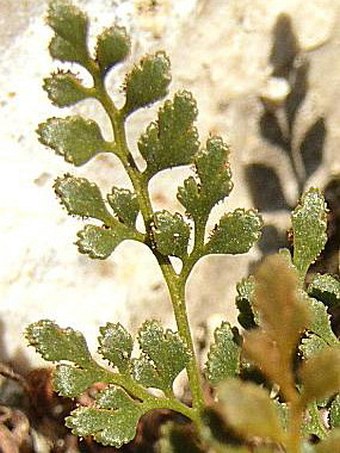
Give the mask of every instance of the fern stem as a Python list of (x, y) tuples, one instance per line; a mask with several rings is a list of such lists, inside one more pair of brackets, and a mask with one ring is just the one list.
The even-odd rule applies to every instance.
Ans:
[(124, 122), (121, 118), (116, 124), (116, 140), (118, 147), (125, 149), (127, 155), (130, 159), (123, 163), (139, 198), (139, 203), (149, 241), (149, 246), (156, 258), (161, 269), (164, 278), (167, 285), (179, 333), (185, 342), (191, 354), (191, 358), (187, 367), (188, 378), (192, 394), (193, 406), (197, 411), (201, 411), (203, 407), (203, 398), (202, 389), (200, 383), (200, 374), (195, 352), (185, 304), (185, 283), (183, 279), (179, 279), (168, 257), (161, 254), (154, 248), (152, 236), (153, 234), (152, 227), (153, 211), (148, 191), (147, 181), (139, 171), (136, 166), (128, 150), (125, 133)]
[[(165, 397), (157, 397), (150, 394), (140, 385), (133, 380), (128, 374), (112, 373), (101, 367), (103, 374), (103, 382), (110, 384), (117, 385), (122, 388), (128, 393), (134, 397), (139, 399), (143, 402), (144, 408), (151, 410), (156, 409), (169, 409), (180, 413), (189, 419), (193, 421), (198, 425), (200, 424), (199, 414), (193, 409), (187, 406), (173, 397), (171, 396), (165, 395)], [(96, 363), (94, 367), (99, 367)]]
[(185, 282), (176, 275), (171, 267), (170, 269), (161, 265), (161, 268), (169, 290), (178, 329), (181, 336), (184, 340), (191, 353), (191, 357), (187, 369), (188, 376), (192, 397), (193, 408), (199, 413), (203, 410), (204, 402), (199, 367), (193, 343), (192, 336), (188, 320), (185, 299)]
[(192, 401), (195, 417), (189, 416), (196, 424), (199, 424), (199, 415), (203, 408), (204, 402), (202, 388), (200, 381), (200, 372), (195, 352), (185, 304), (185, 278), (179, 278), (174, 269), (168, 257), (158, 253), (153, 244), (153, 211), (148, 190), (148, 181), (139, 170), (129, 150), (126, 137), (125, 126), (125, 116), (123, 112), (117, 109), (111, 98), (107, 93), (105, 87), (94, 66), (92, 73), (95, 85), (96, 98), (100, 101), (109, 117), (113, 130), (117, 152), (128, 175), (138, 197), (139, 205), (144, 222), (148, 240), (147, 244), (155, 256), (161, 269), (163, 275), (168, 288), (178, 330), (181, 337), (185, 342), (190, 352), (191, 357), (187, 367), (187, 373), (192, 395)]
[(182, 403), (174, 398), (159, 398), (151, 396), (148, 400), (143, 403), (145, 410), (163, 409), (167, 409), (175, 411), (181, 414), (191, 420), (198, 425), (201, 424), (197, 413), (191, 408)]

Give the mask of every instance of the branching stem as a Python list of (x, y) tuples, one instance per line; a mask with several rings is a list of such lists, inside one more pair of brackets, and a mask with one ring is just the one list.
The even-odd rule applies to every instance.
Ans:
[[(192, 399), (193, 409), (196, 414), (194, 418), (191, 411), (189, 417), (199, 424), (199, 416), (204, 404), (199, 368), (194, 348), (191, 331), (189, 325), (185, 300), (185, 284), (188, 276), (193, 266), (194, 262), (187, 268), (187, 272), (180, 277), (176, 273), (168, 257), (161, 254), (155, 249), (153, 241), (153, 211), (148, 190), (148, 181), (143, 174), (139, 170), (129, 150), (126, 137), (125, 126), (125, 117), (123, 111), (117, 108), (108, 94), (102, 81), (98, 69), (94, 64), (91, 72), (94, 80), (95, 90), (95, 96), (103, 106), (110, 119), (114, 134), (116, 154), (120, 158), (138, 197), (139, 205), (144, 222), (147, 238), (147, 244), (152, 251), (156, 258), (160, 267), (169, 291), (170, 298), (173, 308), (178, 330), (181, 337), (185, 342), (189, 350), (191, 356), (187, 368), (188, 378), (192, 394)], [(199, 244), (204, 238), (204, 230), (203, 233), (203, 239), (201, 232), (196, 238), (196, 244), (198, 244), (197, 238), (199, 237)]]

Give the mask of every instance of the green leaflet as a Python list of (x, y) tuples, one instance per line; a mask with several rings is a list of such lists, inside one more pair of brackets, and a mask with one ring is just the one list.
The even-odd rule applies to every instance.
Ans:
[(320, 439), (324, 439), (327, 434), (327, 432), (322, 424), (320, 424), (320, 415), (317, 404), (315, 403), (310, 404), (308, 408), (308, 416), (307, 413), (302, 423), (301, 432), (305, 438), (309, 438), (310, 436), (317, 435)]
[(163, 211), (154, 213), (154, 222), (155, 226), (153, 234), (157, 249), (159, 252), (165, 255), (176, 256), (182, 258), (186, 256), (190, 234), (190, 226), (184, 221), (182, 216), (178, 213), (172, 214), (164, 209)]
[(51, 321), (45, 320), (30, 325), (26, 330), (26, 337), (30, 345), (34, 347), (42, 356), (45, 360), (53, 362), (62, 362), (66, 361), (75, 364), (71, 365), (59, 364), (54, 372), (53, 381), (54, 388), (60, 395), (68, 397), (75, 397), (79, 395), (96, 382), (106, 382), (108, 377), (108, 373), (94, 362), (88, 350), (85, 338), (81, 333), (70, 328), (62, 329), (58, 325)]
[(324, 304), (321, 302), (311, 298), (307, 298), (313, 315), (313, 320), (311, 325), (309, 328), (310, 331), (316, 334), (321, 338), (329, 345), (335, 345), (339, 344), (338, 340), (332, 330), (330, 322), (330, 317)]
[(293, 231), (294, 251), (293, 262), (298, 270), (301, 277), (304, 277), (309, 267), (316, 259), (324, 247), (327, 240), (327, 236), (326, 232), (327, 226), (327, 210), (324, 198), (318, 189), (311, 188), (302, 195), (300, 203), (292, 213), (291, 218)]
[(286, 431), (289, 425), (289, 407), (287, 403), (281, 402), (277, 399), (274, 399), (273, 402), (276, 408), (277, 412), (280, 422), (281, 425)]
[(163, 378), (149, 358), (146, 354), (142, 354), (137, 358), (132, 359), (132, 373), (133, 379), (142, 385), (147, 388), (157, 388), (167, 392), (171, 392), (171, 387), (169, 390), (169, 386), (163, 382)]
[(157, 321), (153, 320), (144, 323), (140, 329), (138, 335), (138, 341), (143, 354), (139, 359), (135, 359), (133, 373), (135, 380), (146, 387), (154, 387), (159, 388), (165, 392), (172, 392), (173, 381), (177, 376), (186, 366), (190, 358), (190, 353), (178, 334), (168, 329), (164, 331), (161, 325)]
[(246, 329), (250, 329), (256, 327), (258, 323), (258, 317), (254, 310), (253, 303), (255, 287), (255, 281), (253, 276), (251, 276), (238, 283), (236, 287), (237, 291), (237, 295), (235, 300), (237, 309), (239, 310), (238, 321), (242, 327)]
[(88, 58), (87, 51), (84, 49), (80, 52), (68, 42), (59, 36), (54, 36), (51, 41), (49, 47), (49, 51), (52, 58), (57, 59), (64, 62), (73, 62), (81, 64), (85, 67), (87, 66)]
[[(73, 433), (82, 436), (92, 435), (95, 440), (104, 444), (119, 447), (133, 439), (136, 433), (136, 428), (139, 418), (150, 410), (162, 407), (162, 399), (149, 395), (143, 387), (132, 381), (130, 374), (131, 368), (130, 356), (132, 352), (133, 341), (129, 333), (119, 324), (108, 324), (100, 329), (101, 334), (99, 338), (99, 352), (120, 372), (110, 372), (98, 365), (90, 355), (84, 337), (78, 332), (71, 329), (62, 329), (56, 324), (50, 321), (41, 321), (27, 327), (26, 336), (29, 342), (47, 360), (60, 362), (56, 368), (53, 379), (54, 388), (60, 395), (72, 398), (80, 396), (85, 391), (96, 383), (109, 384), (104, 390), (97, 394), (94, 404), (89, 407), (81, 407), (72, 412), (66, 420), (66, 425), (71, 428)], [(149, 364), (153, 365), (160, 383), (160, 388), (166, 387), (165, 383), (170, 383), (185, 366), (188, 359), (188, 355), (185, 348), (178, 335), (170, 331), (165, 332), (157, 322), (153, 321), (144, 324), (140, 330), (139, 339), (142, 351), (141, 356), (147, 359)], [(160, 366), (156, 355), (169, 358), (172, 353), (177, 359), (165, 367)], [(172, 401), (166, 397), (166, 407), (173, 403), (175, 409), (179, 404), (171, 394)], [(162, 336), (164, 349), (159, 343), (158, 333)], [(160, 346), (160, 351), (155, 351), (156, 346)], [(155, 341), (149, 337), (155, 334)], [(138, 398), (133, 400), (133, 394)]]
[(125, 391), (118, 387), (111, 385), (103, 391), (98, 394), (96, 398), (96, 405), (102, 409), (111, 409), (116, 410), (123, 406), (131, 405), (131, 403), (136, 404), (136, 403)]
[(79, 9), (66, 0), (54, 0), (49, 3), (49, 7), (47, 21), (51, 28), (55, 31), (55, 35), (52, 39), (49, 49), (52, 57), (64, 61), (78, 62), (87, 68), (89, 57), (87, 47), (87, 41), (88, 19), (86, 15)]
[(75, 74), (69, 72), (59, 72), (51, 74), (51, 77), (44, 79), (44, 83), (43, 87), (52, 103), (53, 104), (59, 107), (64, 107), (73, 105), (80, 101), (92, 96), (92, 92), (91, 89), (83, 87), (81, 81)]
[(106, 382), (109, 374), (99, 367), (94, 366), (84, 369), (75, 367), (71, 365), (58, 365), (54, 373), (53, 380), (53, 385), (56, 392), (65, 397), (73, 398), (80, 395), (95, 383), (100, 382)]
[(62, 178), (58, 178), (55, 183), (54, 188), (56, 193), (67, 210), (70, 215), (77, 215), (83, 217), (89, 217), (101, 220), (104, 224), (109, 225), (112, 223), (113, 218), (107, 210), (99, 188), (95, 183), (91, 183), (86, 178), (77, 178), (70, 175), (66, 175)]
[(98, 394), (95, 407), (81, 407), (73, 411), (70, 416), (66, 418), (66, 426), (71, 428), (73, 434), (84, 437), (91, 435), (98, 442), (106, 446), (109, 445), (118, 448), (132, 440), (136, 434), (136, 429), (138, 421), (145, 411), (143, 405), (130, 398), (122, 389), (111, 386)]
[(334, 399), (332, 402), (330, 409), (329, 417), (329, 421), (332, 428), (340, 428), (340, 394), (338, 394)]
[(207, 217), (214, 205), (228, 196), (233, 187), (231, 179), (231, 172), (228, 160), (229, 152), (229, 148), (220, 137), (215, 136), (209, 138), (206, 143), (206, 148), (197, 153), (194, 159), (195, 170), (199, 179), (197, 182), (195, 178), (190, 177), (184, 181), (184, 187), (179, 188), (177, 197), (181, 204), (185, 207), (187, 214), (193, 218), (196, 222), (202, 221), (206, 222)]
[(97, 38), (96, 58), (103, 76), (114, 66), (118, 63), (122, 62), (129, 55), (131, 44), (130, 39), (126, 32), (125, 28), (117, 26), (113, 26), (104, 30)]
[(315, 298), (321, 301), (326, 305), (330, 307), (335, 307), (340, 305), (340, 281), (336, 277), (329, 274), (316, 274), (308, 288), (308, 292), (310, 296)]
[(340, 391), (340, 347), (329, 347), (324, 349), (316, 355), (303, 363), (299, 372), (303, 388), (301, 396), (302, 400), (305, 404), (331, 396)]
[(220, 410), (227, 424), (243, 437), (248, 439), (253, 437), (268, 438), (276, 442), (282, 442), (284, 438), (284, 434), (281, 428), (275, 405), (268, 395), (267, 391), (252, 383), (245, 383), (236, 379), (230, 379), (219, 386), (217, 392), (218, 400), (221, 404)]
[(112, 151), (112, 145), (104, 140), (99, 127), (96, 122), (82, 118), (81, 116), (70, 116), (65, 118), (49, 118), (46, 122), (39, 125), (37, 132), (41, 143), (53, 149), (58, 154), (64, 157), (66, 161), (75, 165), (79, 166), (84, 164), (97, 154), (101, 152), (108, 152)]
[(191, 163), (194, 155), (197, 151), (199, 146), (197, 129), (192, 125), (197, 116), (197, 109), (196, 102), (190, 93), (186, 91), (175, 93), (173, 101), (167, 100), (159, 110), (157, 121), (150, 124), (145, 132), (140, 138), (138, 142), (138, 148), (147, 163), (146, 175), (148, 179), (158, 172), (164, 169)]
[(319, 352), (328, 346), (328, 343), (321, 338), (317, 335), (313, 334), (307, 334), (307, 336), (306, 337), (302, 339), (301, 344), (299, 345), (299, 349), (303, 354), (304, 359), (308, 359), (312, 357)]
[(80, 46), (85, 42), (87, 37), (88, 19), (84, 13), (67, 0), (55, 0), (49, 2), (49, 6), (47, 20), (48, 23), (53, 30), (64, 39), (76, 46)]
[(211, 235), (210, 239), (206, 246), (206, 254), (241, 254), (249, 251), (249, 250), (259, 238), (261, 234), (262, 221), (259, 215), (255, 211), (251, 210), (238, 209), (233, 212), (225, 214), (220, 220), (219, 224), (215, 228)]
[(126, 77), (125, 82), (126, 102), (123, 108), (124, 115), (128, 115), (139, 108), (145, 107), (165, 97), (168, 91), (168, 86), (171, 80), (170, 65), (170, 61), (164, 52), (158, 52), (153, 55), (148, 55), (143, 58), (138, 65), (135, 65), (131, 72)]
[(119, 323), (115, 324), (111, 323), (107, 323), (105, 326), (100, 328), (100, 335), (98, 339), (100, 345), (98, 351), (102, 355), (104, 359), (108, 360), (111, 365), (116, 367), (122, 373), (127, 372), (130, 365), (130, 359), (133, 347), (133, 339), (127, 330)]
[(28, 341), (31, 346), (35, 347), (36, 351), (41, 354), (44, 359), (48, 361), (69, 361), (81, 367), (91, 367), (93, 364), (92, 358), (88, 350), (85, 338), (81, 333), (70, 328), (62, 329), (54, 322), (47, 320), (41, 320), (41, 321), (31, 324), (26, 330), (25, 334)]
[(220, 327), (215, 330), (214, 335), (215, 342), (211, 346), (208, 355), (208, 360), (206, 364), (206, 369), (205, 373), (207, 378), (211, 385), (215, 386), (224, 380), (229, 377), (234, 377), (240, 372), (240, 356), (241, 350), (239, 346), (235, 343), (234, 336), (231, 326), (228, 322), (223, 322)]
[(81, 253), (89, 255), (90, 258), (97, 259), (106, 259), (123, 240), (130, 239), (137, 239), (137, 235), (130, 231), (117, 221), (117, 224), (112, 228), (101, 227), (94, 225), (86, 225), (84, 229), (78, 232), (79, 239), (76, 243), (80, 252)]
[[(67, 209), (69, 214), (95, 218), (101, 220), (106, 226), (86, 225), (84, 229), (78, 232), (78, 238), (77, 245), (81, 253), (88, 254), (91, 258), (106, 259), (123, 240), (130, 239), (141, 240), (142, 236), (137, 231), (122, 224), (109, 213), (106, 207), (98, 186), (84, 178), (76, 178), (68, 174), (64, 178), (57, 178), (54, 188), (62, 203)], [(111, 202), (116, 208), (120, 210), (119, 201), (126, 202), (133, 199), (132, 195), (127, 191), (117, 189), (116, 196), (112, 195)], [(132, 215), (134, 208), (132, 203), (131, 209), (127, 211), (125, 216), (126, 223), (131, 223), (136, 214)]]
[(107, 196), (108, 201), (110, 205), (120, 221), (126, 224), (126, 225), (134, 228), (137, 217), (139, 210), (139, 205), (137, 195), (129, 190), (113, 187), (112, 189), (112, 193)]

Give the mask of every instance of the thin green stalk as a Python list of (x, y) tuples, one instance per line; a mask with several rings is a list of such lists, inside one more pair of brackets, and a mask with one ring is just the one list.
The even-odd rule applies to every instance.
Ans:
[[(150, 406), (150, 410), (159, 408), (160, 409), (170, 409), (178, 412), (192, 420), (197, 424), (200, 424), (199, 415), (196, 411), (177, 400), (175, 398), (166, 396), (161, 398), (153, 396), (149, 393), (140, 385), (133, 380), (128, 374), (112, 373), (101, 367), (103, 372), (103, 382), (104, 382), (119, 386), (126, 390), (129, 394), (143, 401), (144, 406)], [(96, 363), (95, 367), (99, 367)]]
[(164, 277), (167, 283), (172, 302), (177, 325), (180, 334), (186, 343), (191, 353), (191, 357), (187, 369), (188, 377), (192, 394), (193, 404), (193, 408), (199, 412), (203, 409), (204, 401), (202, 390), (199, 368), (193, 343), (192, 336), (188, 320), (185, 299), (185, 282), (175, 275), (174, 271), (166, 266), (161, 266)]
[(186, 281), (192, 270), (194, 266), (197, 262), (204, 254), (204, 243), (205, 227), (207, 218), (205, 218), (195, 222), (194, 245), (193, 249), (191, 253), (184, 262), (183, 268), (180, 275), (182, 279)]
[(191, 408), (187, 406), (179, 401), (173, 398), (161, 398), (150, 396), (150, 398), (144, 403), (144, 407), (146, 410), (149, 405), (149, 410), (158, 409), (167, 409), (175, 411), (182, 414), (189, 419), (194, 421), (195, 424), (199, 425), (200, 423), (199, 415)]
[(128, 148), (125, 130), (125, 118), (122, 112), (118, 110), (111, 99), (108, 95), (99, 75), (98, 70), (94, 64), (92, 72), (94, 80), (97, 98), (102, 104), (110, 119), (114, 134), (117, 152), (131, 181), (139, 200), (139, 204), (149, 242), (148, 245), (152, 250), (159, 264), (168, 288), (179, 333), (185, 342), (191, 354), (191, 358), (187, 367), (188, 378), (192, 394), (193, 404), (194, 409), (198, 414), (202, 409), (204, 403), (202, 389), (200, 382), (200, 374), (187, 315), (185, 300), (185, 279), (179, 279), (168, 257), (161, 255), (153, 248), (152, 237), (152, 227), (153, 211), (148, 191), (148, 182), (138, 168)]

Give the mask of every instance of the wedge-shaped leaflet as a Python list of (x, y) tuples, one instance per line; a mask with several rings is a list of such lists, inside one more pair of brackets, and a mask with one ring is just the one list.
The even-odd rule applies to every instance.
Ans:
[(94, 364), (93, 366), (86, 368), (80, 368), (70, 365), (58, 365), (54, 372), (53, 383), (54, 388), (57, 393), (65, 397), (74, 398), (80, 395), (94, 384), (100, 382), (102, 383), (108, 381), (109, 373)]
[(294, 251), (293, 262), (298, 270), (301, 277), (304, 277), (309, 267), (315, 260), (323, 249), (327, 240), (326, 228), (327, 230), (327, 208), (324, 198), (318, 189), (311, 188), (302, 195), (300, 203), (293, 212), (291, 217), (293, 230), (293, 239)]
[(138, 199), (136, 194), (127, 189), (123, 189), (115, 187), (112, 188), (112, 193), (107, 196), (108, 201), (110, 205), (120, 221), (124, 223), (128, 226), (134, 227), (137, 217), (139, 210), (139, 206)]
[(50, 52), (52, 57), (64, 61), (78, 62), (86, 67), (89, 59), (87, 45), (88, 18), (81, 10), (75, 7), (72, 3), (67, 0), (53, 0), (49, 3), (49, 7), (47, 21), (51, 28), (55, 31), (55, 35), (52, 40), (50, 46)]
[(166, 392), (170, 391), (164, 383), (163, 378), (158, 371), (148, 356), (142, 353), (138, 359), (132, 359), (132, 369), (133, 377), (136, 381), (142, 385), (147, 388), (151, 387), (154, 388), (161, 389)]
[(58, 59), (63, 62), (73, 62), (78, 63), (83, 66), (87, 68), (89, 59), (86, 49), (82, 49), (80, 52), (73, 46), (70, 43), (59, 36), (54, 36), (51, 41), (49, 46), (49, 50), (50, 54), (54, 59)]
[(106, 259), (123, 240), (130, 239), (135, 239), (138, 237), (132, 232), (131, 232), (123, 225), (116, 221), (117, 222), (114, 228), (106, 228), (93, 225), (86, 225), (84, 229), (78, 232), (78, 238), (77, 245), (80, 252), (89, 255), (90, 258), (97, 259)]
[(108, 322), (105, 326), (100, 328), (99, 345), (98, 352), (102, 355), (104, 359), (108, 360), (110, 364), (118, 369), (120, 373), (124, 373), (128, 370), (130, 363), (130, 359), (133, 347), (133, 339), (127, 330), (119, 323), (114, 324)]
[(234, 212), (225, 214), (220, 220), (219, 224), (215, 228), (211, 235), (210, 239), (206, 246), (206, 253), (215, 254), (239, 254), (248, 252), (250, 248), (254, 245), (261, 235), (262, 221), (258, 213), (252, 210), (237, 209)]
[(205, 373), (208, 380), (213, 386), (218, 384), (229, 377), (234, 377), (240, 372), (240, 354), (241, 350), (239, 346), (236, 344), (231, 326), (228, 322), (223, 322), (221, 326), (215, 330), (214, 335), (215, 342), (211, 346), (208, 355), (208, 360), (206, 364), (206, 369)]
[(260, 313), (261, 325), (268, 334), (277, 344), (282, 355), (290, 356), (295, 349), (301, 334), (308, 325), (310, 321), (310, 314), (307, 299), (299, 290), (299, 284), (297, 272), (289, 266), (285, 258), (281, 255), (274, 255), (267, 258), (260, 267), (256, 273), (255, 297), (254, 302), (255, 306)]
[(70, 72), (58, 72), (51, 75), (51, 77), (44, 79), (44, 88), (53, 104), (59, 107), (64, 107), (73, 105), (82, 100), (91, 96), (91, 90), (83, 86), (80, 79)]
[(142, 404), (137, 402), (129, 397), (123, 390), (114, 386), (111, 386), (98, 394), (95, 406), (84, 408), (79, 408), (73, 411), (70, 416), (66, 418), (66, 426), (71, 428), (73, 434), (83, 437), (92, 436), (98, 442), (105, 446), (109, 445), (118, 448), (132, 440), (136, 434), (136, 428), (139, 418), (143, 415), (144, 411)]
[(308, 359), (312, 357), (321, 351), (328, 346), (329, 346), (327, 342), (325, 341), (317, 335), (312, 333), (308, 333), (305, 338), (303, 338), (300, 345), (299, 344), (299, 349), (303, 354), (304, 359)]
[(31, 346), (35, 347), (36, 351), (41, 354), (45, 360), (55, 362), (70, 362), (75, 365), (58, 365), (54, 372), (53, 383), (55, 390), (64, 397), (75, 397), (80, 395), (88, 388), (96, 382), (107, 382), (108, 373), (94, 362), (88, 350), (85, 339), (81, 333), (70, 328), (62, 329), (58, 325), (51, 321), (46, 320), (34, 323), (29, 326), (26, 331), (26, 336)]
[(164, 52), (157, 52), (156, 54), (145, 56), (132, 70), (126, 77), (125, 83), (126, 101), (123, 110), (125, 114), (129, 114), (139, 108), (147, 106), (165, 97), (167, 93), (169, 84), (171, 80), (170, 65), (170, 61)]
[(317, 335), (324, 341), (329, 345), (337, 345), (339, 342), (332, 329), (330, 321), (330, 317), (324, 304), (316, 299), (310, 298), (308, 300), (313, 316), (313, 320), (309, 328), (309, 330)]
[(129, 36), (128, 36), (125, 28), (117, 26), (113, 26), (104, 30), (98, 37), (96, 51), (96, 58), (102, 74), (106, 74), (110, 69), (118, 63), (122, 62), (129, 54), (131, 45)]
[(30, 345), (35, 347), (36, 351), (41, 354), (44, 359), (48, 361), (70, 361), (81, 367), (85, 368), (93, 365), (92, 358), (88, 350), (85, 338), (81, 333), (70, 328), (62, 329), (54, 322), (47, 320), (43, 320), (32, 324), (26, 329), (26, 337)]
[(40, 124), (37, 130), (40, 142), (54, 150), (58, 154), (63, 156), (66, 161), (77, 166), (83, 165), (98, 153), (112, 151), (112, 145), (104, 140), (99, 127), (96, 122), (82, 118), (81, 116), (71, 116), (64, 118), (51, 118), (44, 123)]
[(252, 383), (245, 383), (239, 380), (231, 379), (219, 386), (217, 392), (218, 400), (221, 406), (221, 412), (227, 424), (243, 437), (247, 439), (257, 437), (264, 439), (268, 438), (276, 442), (282, 442), (284, 438), (284, 434), (281, 427), (275, 405), (265, 390)]
[(321, 301), (328, 306), (331, 307), (340, 306), (340, 281), (335, 277), (329, 274), (317, 274), (313, 279), (308, 288), (308, 293), (313, 297)]
[(331, 396), (336, 393), (340, 392), (340, 346), (335, 347), (330, 347), (326, 348), (310, 359), (304, 362), (300, 370), (300, 377), (303, 388), (301, 397), (305, 404)]
[(161, 325), (156, 320), (146, 321), (139, 330), (138, 339), (142, 354), (141, 358), (134, 360), (134, 377), (136, 381), (147, 387), (155, 387), (167, 392), (171, 392), (174, 380), (177, 376), (186, 366), (190, 358), (190, 354), (186, 346), (179, 336), (179, 334), (169, 330), (164, 331)]
[(251, 276), (246, 279), (244, 279), (239, 283), (237, 285), (237, 295), (235, 300), (237, 309), (239, 310), (238, 321), (242, 327), (246, 329), (250, 329), (256, 327), (258, 323), (258, 315), (254, 312), (253, 301), (255, 294), (255, 281), (253, 276)]
[(70, 175), (66, 175), (62, 178), (58, 178), (55, 183), (54, 188), (56, 193), (67, 210), (70, 215), (75, 215), (83, 217), (89, 217), (101, 220), (104, 224), (108, 225), (112, 222), (113, 218), (107, 210), (99, 188), (96, 184), (91, 182), (84, 178), (77, 178)]
[(82, 11), (76, 7), (68, 0), (53, 0), (49, 2), (49, 6), (47, 18), (47, 21), (51, 28), (60, 36), (71, 43), (76, 47), (83, 45), (87, 38), (88, 20), (87, 16)]
[(156, 245), (159, 252), (165, 255), (176, 256), (182, 258), (186, 256), (190, 234), (190, 227), (179, 213), (172, 214), (164, 209), (163, 211), (154, 213), (154, 222), (155, 226), (153, 234)]
[(338, 394), (333, 401), (330, 408), (329, 417), (329, 421), (332, 428), (336, 428), (334, 427), (340, 428), (340, 394)]
[(175, 94), (173, 101), (167, 100), (159, 110), (157, 121), (150, 124), (145, 132), (140, 138), (138, 144), (139, 150), (147, 163), (146, 175), (149, 179), (156, 173), (164, 169), (191, 163), (194, 155), (197, 151), (199, 146), (197, 129), (193, 125), (197, 115), (197, 109), (196, 102), (188, 91), (182, 91)]
[(231, 172), (228, 160), (229, 152), (229, 148), (220, 137), (209, 137), (206, 144), (206, 148), (197, 153), (194, 159), (195, 169), (198, 177), (197, 181), (193, 176), (186, 179), (184, 183), (184, 187), (180, 187), (178, 193), (177, 198), (185, 208), (188, 215), (192, 217), (195, 221), (205, 221), (214, 205), (228, 196), (232, 189)]

